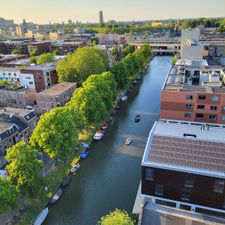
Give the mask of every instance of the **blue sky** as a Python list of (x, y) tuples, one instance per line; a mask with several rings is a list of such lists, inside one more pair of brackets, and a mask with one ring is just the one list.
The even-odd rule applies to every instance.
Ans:
[(98, 14), (99, 10), (103, 10), (105, 21), (112, 20), (122, 21), (135, 20), (163, 19), (172, 18), (183, 18), (206, 17), (220, 17), (225, 16), (225, 0), (0, 0), (0, 16), (9, 19), (13, 19), (17, 22), (21, 22), (24, 17), (28, 21), (32, 21), (38, 23), (58, 22), (67, 21), (70, 19), (74, 21), (91, 22), (98, 22)]

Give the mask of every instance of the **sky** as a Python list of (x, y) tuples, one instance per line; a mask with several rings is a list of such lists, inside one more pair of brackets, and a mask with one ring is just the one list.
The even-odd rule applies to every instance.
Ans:
[(73, 21), (88, 22), (98, 22), (99, 9), (103, 11), (104, 19), (106, 21), (111, 20), (122, 21), (163, 19), (174, 18), (172, 19), (181, 18), (214, 17), (225, 17), (225, 0), (0, 0), (0, 17), (7, 19), (12, 19), (17, 23), (21, 23), (23, 18), (25, 18), (27, 22), (44, 23), (67, 22), (69, 18)]

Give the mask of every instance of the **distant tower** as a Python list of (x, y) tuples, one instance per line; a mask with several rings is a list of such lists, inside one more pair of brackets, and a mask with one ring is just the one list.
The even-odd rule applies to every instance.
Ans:
[(23, 33), (27, 33), (28, 27), (25, 19), (23, 19), (22, 27)]
[(103, 14), (103, 12), (101, 11), (99, 11), (99, 21), (100, 25), (104, 25)]

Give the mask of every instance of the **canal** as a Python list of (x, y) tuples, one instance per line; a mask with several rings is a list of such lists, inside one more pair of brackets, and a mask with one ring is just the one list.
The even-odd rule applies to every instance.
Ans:
[[(74, 175), (71, 183), (65, 190), (62, 197), (56, 205), (50, 207), (50, 212), (44, 225), (96, 225), (100, 217), (117, 208), (126, 210), (130, 213), (132, 210), (140, 180), (141, 170), (140, 165), (148, 134), (154, 122), (158, 119), (160, 103), (160, 91), (171, 64), (171, 57), (155, 57), (152, 62), (142, 81), (135, 87), (129, 95), (128, 100), (122, 103), (120, 108), (114, 117), (112, 124), (101, 142), (95, 143), (91, 146), (90, 154), (87, 159), (81, 162), (80, 170)], [(127, 137), (131, 137), (133, 141), (129, 146), (124, 146), (124, 141)], [(141, 121), (135, 124), (134, 119), (137, 114), (141, 114)]]

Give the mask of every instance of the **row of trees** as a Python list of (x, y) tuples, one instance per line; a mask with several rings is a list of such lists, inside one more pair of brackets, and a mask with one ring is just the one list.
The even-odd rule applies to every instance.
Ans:
[[(104, 57), (104, 53), (91, 47), (84, 47), (84, 50), (78, 49), (78, 56), (70, 55), (68, 57), (79, 57), (83, 61), (83, 65), (78, 63), (76, 69), (76, 74), (79, 67), (80, 76), (79, 81), (86, 80), (82, 83), (82, 87), (76, 89), (72, 98), (64, 107), (55, 108), (41, 116), (39, 121), (32, 135), (28, 144), (24, 142), (19, 142), (7, 151), (6, 159), (10, 162), (6, 168), (9, 176), (6, 181), (0, 180), (0, 212), (4, 211), (9, 207), (14, 207), (16, 203), (19, 193), (27, 192), (31, 193), (37, 193), (44, 189), (44, 181), (40, 174), (43, 169), (41, 159), (41, 153), (44, 152), (57, 161), (62, 161), (66, 163), (70, 160), (73, 154), (73, 148), (77, 145), (79, 132), (88, 126), (102, 121), (111, 111), (117, 96), (117, 90), (125, 88), (129, 83), (130, 79), (134, 79), (137, 74), (148, 60), (151, 56), (150, 46), (144, 45), (142, 48), (126, 55), (123, 60), (115, 64), (111, 71), (101, 72), (107, 68), (107, 62)], [(89, 69), (87, 64), (93, 60), (88, 54), (88, 50), (91, 56), (93, 55), (101, 60), (102, 67), (96, 69), (93, 63)], [(94, 72), (100, 72), (100, 74), (89, 74)], [(73, 76), (72, 72), (70, 76)]]

